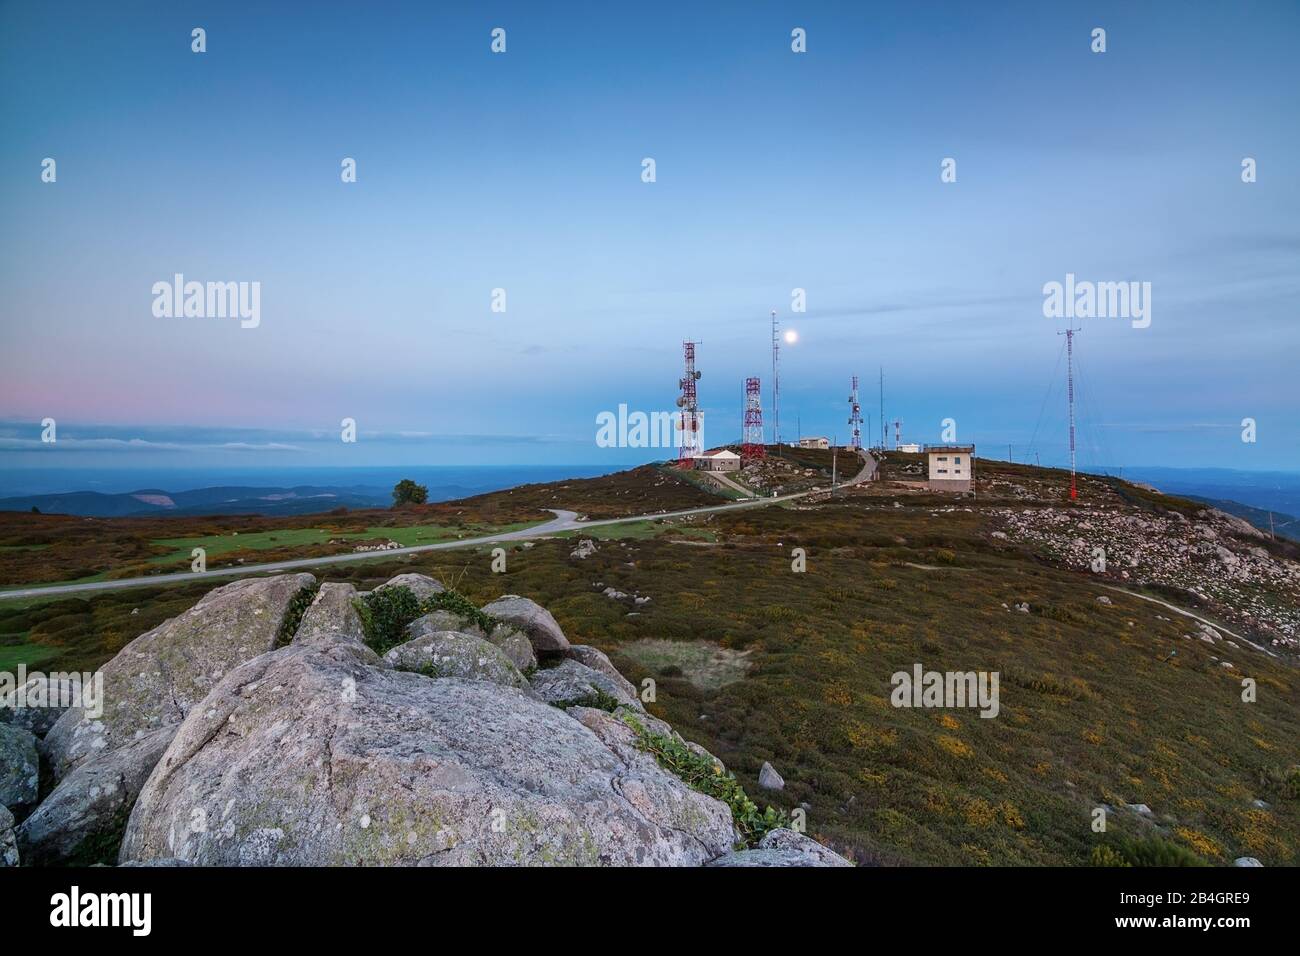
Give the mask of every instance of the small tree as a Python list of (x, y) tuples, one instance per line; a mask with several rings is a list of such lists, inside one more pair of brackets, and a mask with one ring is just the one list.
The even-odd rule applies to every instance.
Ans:
[(396, 484), (393, 490), (394, 507), (409, 504), (423, 504), (427, 502), (428, 496), (428, 488), (408, 479), (403, 479)]

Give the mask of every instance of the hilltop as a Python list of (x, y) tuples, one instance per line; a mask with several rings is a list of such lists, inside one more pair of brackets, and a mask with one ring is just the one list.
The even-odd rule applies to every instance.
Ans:
[[(365, 591), (404, 571), (430, 574), (482, 605), (508, 590), (546, 606), (572, 641), (599, 648), (636, 686), (649, 677), (658, 690), (645, 709), (721, 758), (745, 789), (786, 812), (804, 810), (810, 835), (859, 863), (1066, 864), (1159, 857), (1223, 865), (1248, 855), (1269, 865), (1295, 864), (1300, 838), (1300, 716), (1295, 643), (1300, 597), (1296, 547), (1204, 505), (1101, 476), (1081, 476), (1079, 502), (1069, 505), (1062, 471), (980, 460), (973, 497), (933, 494), (914, 484), (916, 457), (888, 453), (876, 481), (772, 506), (618, 525), (508, 546), (506, 573), (493, 573), (488, 547), (337, 566), (329, 578)], [(101, 663), (137, 635), (194, 605), (211, 587), (188, 584), (0, 607), (1, 652), (74, 667)], [(342, 515), (339, 526), (372, 528), (379, 519), (454, 527), (542, 520), (544, 507), (580, 508), (591, 517), (666, 512), (729, 499), (670, 469), (645, 468), (605, 478), (534, 486), (436, 505), (414, 514)], [(891, 675), (920, 663), (927, 669), (1000, 673), (1000, 715), (986, 720), (973, 711), (891, 707)], [(828, 486), (829, 452), (790, 467), (815, 485)], [(759, 772), (766, 761), (784, 778), (783, 790), (760, 788)], [(1109, 807), (1107, 833), (1091, 830), (1096, 808)], [(792, 571), (795, 547), (806, 553), (806, 572)], [(1095, 548), (1106, 549), (1105, 571), (1092, 571)], [(1243, 701), (1243, 679), (1255, 682), (1255, 701)]]

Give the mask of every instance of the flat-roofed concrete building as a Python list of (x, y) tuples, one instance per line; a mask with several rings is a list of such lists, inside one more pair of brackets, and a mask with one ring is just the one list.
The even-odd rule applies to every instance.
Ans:
[(925, 449), (928, 461), (928, 479), (927, 486), (929, 490), (945, 492), (967, 492), (972, 489), (973, 475), (973, 459), (974, 445), (945, 444), (943, 445), (927, 445)]
[(829, 449), (830, 445), (829, 438), (822, 436), (814, 436), (799, 439), (798, 444), (800, 448), (811, 449)]
[(739, 471), (741, 463), (741, 456), (727, 449), (722, 449), (717, 451), (701, 455), (694, 459), (696, 469), (708, 471)]

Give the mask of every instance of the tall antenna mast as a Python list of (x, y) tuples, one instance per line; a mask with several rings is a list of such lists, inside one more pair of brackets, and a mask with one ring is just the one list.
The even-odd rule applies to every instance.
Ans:
[(693, 467), (695, 459), (702, 454), (702, 436), (700, 426), (700, 416), (697, 398), (697, 382), (702, 374), (695, 369), (695, 342), (687, 341), (683, 343), (685, 373), (679, 384), (682, 392), (676, 403), (681, 409), (681, 428), (682, 434), (678, 460), (680, 466)]
[(883, 399), (883, 365), (880, 368), (880, 419), (882, 430), (881, 444), (880, 446), (882, 451), (887, 447), (887, 430), (888, 424), (884, 416)]
[(859, 379), (855, 374), (851, 379), (851, 393), (848, 400), (851, 408), (851, 413), (847, 423), (852, 426), (851, 439), (851, 447), (856, 451), (860, 451), (862, 447), (861, 442), (861, 425), (862, 421), (861, 408), (859, 401)]
[(1065, 334), (1067, 341), (1068, 410), (1069, 431), (1070, 469), (1071, 480), (1070, 489), (1070, 497), (1071, 501), (1077, 500), (1076, 473), (1076, 435), (1072, 362), (1072, 342), (1074, 333), (1079, 329), (1069, 328), (1056, 334)]
[(772, 406), (773, 428), (773, 445), (780, 445), (779, 422), (779, 334), (776, 311), (772, 309), (771, 313), (772, 333)]

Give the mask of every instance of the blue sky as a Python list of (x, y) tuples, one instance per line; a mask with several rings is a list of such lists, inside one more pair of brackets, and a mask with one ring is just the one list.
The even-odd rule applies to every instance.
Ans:
[[(1136, 330), (1124, 319), (1085, 319), (1079, 338), (1082, 463), (1300, 470), (1297, 296), (1300, 292), (1300, 59), (1300, 6), (1294, 3), (686, 4), (404, 5), (79, 4), (7, 2), (0, 17), (0, 467), (215, 467), (637, 461), (658, 452), (597, 448), (595, 418), (603, 410), (672, 408), (683, 338), (699, 339), (700, 396), (712, 442), (738, 436), (745, 375), (770, 376), (768, 310), (802, 337), (782, 358), (782, 434), (846, 434), (848, 377), (858, 373), (876, 427), (876, 370), (885, 366), (887, 417), (902, 417), (905, 440), (935, 441), (946, 416), (987, 455), (1065, 460), (1059, 322), (1042, 316), (1042, 285), (1073, 273), (1085, 280), (1152, 282), (1152, 325)], [(151, 286), (179, 272), (194, 280), (261, 282), (261, 323), (153, 316)], [(59, 421), (59, 443), (39, 444), (42, 418)], [(358, 421), (357, 444), (336, 440), (342, 418)], [(807, 54), (790, 52), (791, 28), (807, 29)], [(507, 29), (507, 53), (490, 53), (491, 28)], [(358, 182), (340, 182), (341, 158), (357, 159)], [(1244, 156), (1258, 160), (1258, 183), (1240, 182)], [(207, 29), (207, 53), (190, 52), (192, 27)], [(957, 159), (957, 183), (940, 183), (942, 158)], [(42, 158), (57, 159), (58, 182), (40, 182)], [(807, 313), (790, 314), (793, 288), (807, 290)], [(1090, 31), (1107, 29), (1107, 52), (1091, 53)], [(495, 287), (507, 289), (507, 312), (489, 311)], [(1258, 421), (1257, 442), (1240, 441), (1244, 417)], [(642, 158), (656, 160), (657, 182), (641, 182)]]

